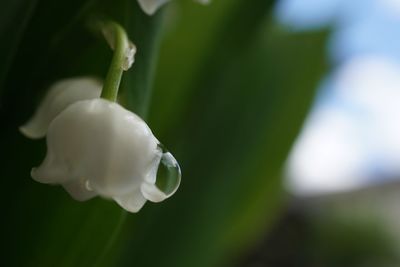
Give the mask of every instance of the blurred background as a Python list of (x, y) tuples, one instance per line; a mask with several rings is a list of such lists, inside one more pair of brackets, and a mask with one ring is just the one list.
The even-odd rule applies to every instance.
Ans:
[[(5, 0), (0, 3), (0, 115), (2, 124), (0, 133), (1, 233), (1, 257), (3, 266), (82, 266), (265, 267), (391, 267), (400, 265), (400, 133), (400, 32), (400, 0), (215, 0), (204, 6), (188, 0), (173, 0), (151, 17), (144, 14), (135, 0), (71, 0), (67, 1), (33, 0)], [(124, 76), (121, 88), (121, 103), (147, 120), (156, 137), (178, 158), (183, 172), (182, 185), (174, 196), (162, 203), (147, 203), (138, 214), (128, 214), (111, 201), (98, 198), (82, 203), (73, 200), (62, 188), (36, 183), (30, 177), (30, 169), (40, 163), (46, 152), (45, 140), (34, 141), (24, 138), (17, 129), (29, 118), (49, 85), (62, 78), (90, 75), (104, 78), (112, 55), (103, 39), (89, 31), (86, 24), (89, 19), (98, 16), (114, 19), (123, 25), (138, 49), (135, 65)]]

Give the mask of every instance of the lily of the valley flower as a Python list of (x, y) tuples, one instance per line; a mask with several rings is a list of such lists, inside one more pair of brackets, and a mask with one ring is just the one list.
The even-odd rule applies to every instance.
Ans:
[(165, 150), (142, 119), (117, 103), (118, 91), (123, 71), (129, 69), (134, 61), (136, 49), (133, 43), (128, 38), (124, 29), (116, 22), (109, 21), (96, 23), (114, 51), (113, 57), (104, 84), (90, 78), (77, 78), (61, 81), (52, 86), (31, 120), (19, 129), (29, 138), (38, 138), (46, 136), (47, 146), (47, 155), (40, 166), (32, 169), (31, 175), (34, 180), (44, 183), (62, 185), (73, 198), (83, 201), (98, 195), (107, 198), (113, 199), (127, 211), (136, 212), (140, 210), (147, 200), (154, 202), (160, 202), (174, 194), (179, 186), (181, 177), (179, 165), (173, 156)]
[[(143, 11), (149, 15), (153, 15), (160, 7), (169, 1), (170, 0), (138, 0), (138, 2), (141, 7)], [(196, 1), (203, 4), (207, 4), (211, 1), (209, 0), (194, 0)]]
[[(169, 152), (165, 153), (147, 125), (141, 118), (116, 103), (101, 99), (79, 101), (70, 105), (51, 122), (47, 132), (47, 154), (42, 164), (37, 168), (32, 169), (32, 177), (39, 182), (53, 184), (61, 184), (73, 198), (84, 201), (98, 195), (116, 200), (119, 205), (131, 212), (138, 212), (146, 201), (160, 202), (172, 195), (178, 188), (180, 181), (180, 174), (178, 164)], [(159, 167), (165, 167), (177, 172), (172, 179), (172, 185), (165, 189), (159, 188), (156, 184)]]
[[(117, 103), (99, 98), (101, 89), (101, 83), (95, 79), (82, 77), (63, 80), (52, 86), (31, 120), (19, 130), (29, 138), (40, 138), (47, 134), (47, 154), (42, 164), (37, 168), (33, 168), (31, 174), (34, 180), (44, 183), (62, 185), (74, 199), (82, 201), (87, 200), (98, 195), (107, 198), (112, 198), (125, 209), (131, 212), (138, 212), (146, 201), (159, 202), (174, 194), (180, 183), (180, 170), (178, 164), (172, 155), (164, 150), (145, 122), (135, 114), (125, 109)], [(167, 179), (166, 186), (157, 186), (158, 179)], [(162, 171), (167, 171), (167, 177), (162, 177)]]

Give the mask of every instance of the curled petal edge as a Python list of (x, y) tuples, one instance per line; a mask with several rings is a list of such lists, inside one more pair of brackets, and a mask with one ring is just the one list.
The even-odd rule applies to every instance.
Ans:
[(142, 208), (147, 200), (142, 194), (141, 195), (140, 189), (135, 189), (134, 191), (127, 195), (114, 197), (113, 198), (121, 207), (130, 212), (136, 213), (137, 212)]
[(75, 180), (61, 184), (65, 190), (69, 193), (70, 196), (76, 200), (81, 201), (85, 201), (97, 196), (97, 193), (93, 191), (88, 190), (87, 188), (86, 181), (82, 179), (83, 180)]

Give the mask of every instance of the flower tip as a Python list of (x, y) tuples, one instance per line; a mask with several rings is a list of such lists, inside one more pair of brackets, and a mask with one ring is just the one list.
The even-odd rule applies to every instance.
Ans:
[(212, 0), (196, 0), (197, 2), (205, 5), (209, 4), (211, 1)]
[(143, 196), (139, 191), (135, 191), (128, 195), (115, 197), (113, 198), (121, 207), (129, 212), (135, 213), (139, 212), (144, 205), (146, 201), (146, 200)]
[(33, 180), (37, 181), (35, 182), (45, 183), (49, 183), (46, 178), (48, 177), (46, 176), (45, 176), (41, 167), (41, 166), (37, 167), (32, 168), (30, 174)]
[[(163, 5), (170, 0), (138, 0), (140, 6), (144, 12), (148, 15), (152, 15)], [(197, 2), (205, 5), (210, 3), (212, 1), (210, 0), (194, 0)]]
[(131, 213), (136, 213), (140, 211), (143, 207), (145, 203), (144, 201), (143, 204), (133, 205), (128, 205), (124, 203), (118, 202), (120, 201), (115, 200), (119, 206), (123, 208), (125, 210)]
[(167, 198), (168, 198), (168, 195), (167, 195), (163, 192), (154, 184), (153, 184), (147, 182), (143, 182), (141, 186), (141, 192), (146, 199), (152, 202), (159, 203), (157, 202), (161, 202)]
[(142, 9), (146, 14), (151, 16), (152, 15), (163, 5), (170, 0), (138, 0), (139, 4)]
[(19, 127), (19, 131), (26, 137), (32, 139), (39, 139), (45, 137), (46, 133), (46, 131), (42, 128), (37, 126), (35, 122), (29, 121), (29, 122)]
[(41, 179), (37, 176), (37, 169), (35, 166), (33, 169), (32, 167), (30, 174), (33, 179), (33, 180), (38, 181)]

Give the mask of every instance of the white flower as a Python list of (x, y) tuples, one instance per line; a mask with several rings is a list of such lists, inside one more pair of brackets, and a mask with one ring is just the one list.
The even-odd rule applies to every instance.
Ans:
[[(169, 1), (170, 0), (138, 0), (139, 5), (140, 5), (144, 12), (148, 14), (148, 15), (152, 15), (163, 5)], [(207, 4), (212, 0), (194, 0), (196, 1), (203, 4)]]
[(41, 138), (45, 136), (50, 122), (62, 111), (71, 104), (80, 100), (100, 98), (102, 84), (97, 79), (86, 77), (77, 77), (79, 78), (74, 78), (62, 80), (50, 87), (49, 91), (31, 119), (24, 125), (20, 127), (20, 131), (26, 136), (33, 139)]
[[(47, 128), (47, 154), (42, 164), (38, 168), (33, 168), (31, 174), (33, 179), (41, 183), (56, 184), (61, 184), (74, 199), (84, 201), (98, 195), (107, 198), (113, 199), (125, 209), (131, 212), (138, 212), (146, 201), (159, 202), (174, 194), (180, 183), (180, 172), (179, 165), (169, 152), (165, 152), (145, 122), (139, 117), (116, 103), (96, 97), (88, 100), (79, 100), (86, 80), (81, 83), (74, 84), (81, 90), (71, 90), (65, 94), (50, 92), (43, 103), (46, 107), (40, 107), (38, 112), (35, 116), (36, 120), (42, 122), (51, 120)], [(70, 103), (72, 99), (79, 99), (74, 103)], [(165, 186), (158, 185), (164, 182)], [(43, 126), (47, 123), (39, 123)], [(50, 115), (45, 111), (50, 111)]]

